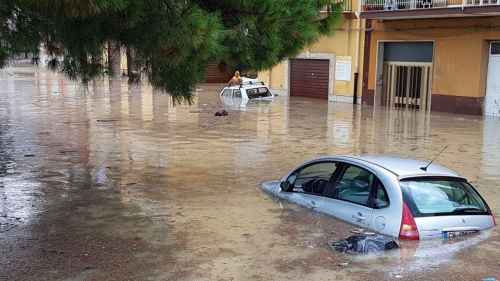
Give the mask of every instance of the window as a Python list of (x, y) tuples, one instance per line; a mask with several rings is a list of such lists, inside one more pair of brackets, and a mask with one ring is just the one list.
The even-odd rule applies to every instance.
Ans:
[(415, 216), (459, 215), (489, 214), (485, 203), (473, 188), (466, 181), (459, 179), (444, 179), (422, 178), (416, 178), (414, 179), (404, 180), (400, 182), (404, 194), (405, 200)]
[(260, 87), (262, 88), (258, 88), (258, 92), (261, 97), (267, 97), (271, 96), (269, 89), (265, 87)]
[(369, 205), (369, 200), (371, 188), (374, 178), (373, 174), (363, 169), (356, 166), (348, 166), (339, 180), (336, 185), (336, 198), (342, 200), (367, 206)]
[(246, 92), (249, 99), (256, 98), (258, 97), (257, 89), (247, 89)]
[(222, 96), (229, 97), (231, 96), (232, 90), (230, 89), (226, 89), (222, 92)]
[(241, 91), (239, 90), (234, 90), (233, 93), (234, 98), (235, 97), (239, 97), (240, 99), (241, 95)]
[(258, 88), (258, 93), (261, 94), (267, 94), (268, 90), (267, 88), (261, 87), (263, 88)]
[(288, 182), (292, 185), (294, 189), (301, 189), (301, 191), (318, 194), (322, 195), (327, 187), (331, 185), (330, 180), (337, 167), (337, 164), (333, 162), (319, 162), (307, 166), (297, 172), (293, 174), (289, 177)]
[(267, 87), (260, 87), (258, 88), (254, 88), (248, 89), (246, 90), (248, 98), (253, 99), (251, 98), (256, 98), (267, 97), (271, 96), (271, 94), (268, 89)]
[(490, 54), (493, 55), (500, 55), (500, 42), (493, 42), (491, 43)]
[(381, 209), (389, 206), (389, 199), (387, 194), (386, 191), (381, 183), (378, 179), (375, 179), (374, 187), (374, 193), (372, 206), (376, 209)]

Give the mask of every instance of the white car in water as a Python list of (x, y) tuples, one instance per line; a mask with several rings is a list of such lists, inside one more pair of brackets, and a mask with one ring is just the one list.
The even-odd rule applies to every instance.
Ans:
[(496, 225), (495, 219), (486, 202), (468, 181), (456, 173), (442, 166), (421, 161), (388, 156), (340, 156), (319, 158), (302, 164), (279, 181), (263, 182), (263, 188), (266, 192), (295, 203), (333, 216), (349, 223), (400, 239), (415, 240), (441, 237), (447, 239), (483, 231)]
[(220, 93), (220, 97), (224, 100), (229, 99), (241, 99), (243, 104), (249, 100), (253, 100), (255, 99), (262, 100), (273, 100), (273, 95), (268, 87), (262, 82), (256, 79), (250, 79), (243, 76), (241, 85), (230, 86), (224, 87)]

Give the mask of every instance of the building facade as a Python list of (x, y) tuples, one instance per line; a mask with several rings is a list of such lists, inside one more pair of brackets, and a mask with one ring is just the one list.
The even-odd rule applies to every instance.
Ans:
[(361, 103), (361, 78), (364, 37), (364, 20), (358, 19), (359, 3), (355, 0), (344, 0), (342, 22), (332, 35), (320, 38), (317, 42), (306, 48), (296, 57), (287, 59), (268, 71), (258, 73), (259, 78), (266, 83), (274, 90), (292, 96), (304, 96), (318, 98), (333, 101)]
[(362, 104), (389, 106), (476, 115), (500, 115), (500, 1), (475, 0), (363, 0), (360, 17), (366, 19), (365, 49), (363, 95)]

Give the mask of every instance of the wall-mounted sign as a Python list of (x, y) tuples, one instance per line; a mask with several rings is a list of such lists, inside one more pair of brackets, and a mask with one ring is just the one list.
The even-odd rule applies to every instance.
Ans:
[(337, 61), (336, 59), (335, 72), (335, 80), (340, 81), (351, 81), (351, 62), (350, 60), (342, 59), (338, 59)]

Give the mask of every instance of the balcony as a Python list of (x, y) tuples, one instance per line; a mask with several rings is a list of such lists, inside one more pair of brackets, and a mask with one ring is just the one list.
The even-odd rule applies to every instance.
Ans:
[(337, 0), (337, 2), (342, 4), (343, 12), (345, 13), (349, 13), (353, 12), (352, 7), (352, 1), (350, 0)]
[(416, 18), (427, 18), (473, 16), (491, 16), (500, 15), (500, 0), (362, 0), (361, 13), (361, 18), (374, 19), (393, 19)]
[[(354, 12), (353, 9), (352, 0), (332, 0), (332, 2), (333, 4), (341, 6), (341, 9), (343, 14), (345, 18), (354, 18), (356, 17)], [(330, 7), (325, 7), (319, 12), (324, 15), (330, 11), (329, 8)]]

